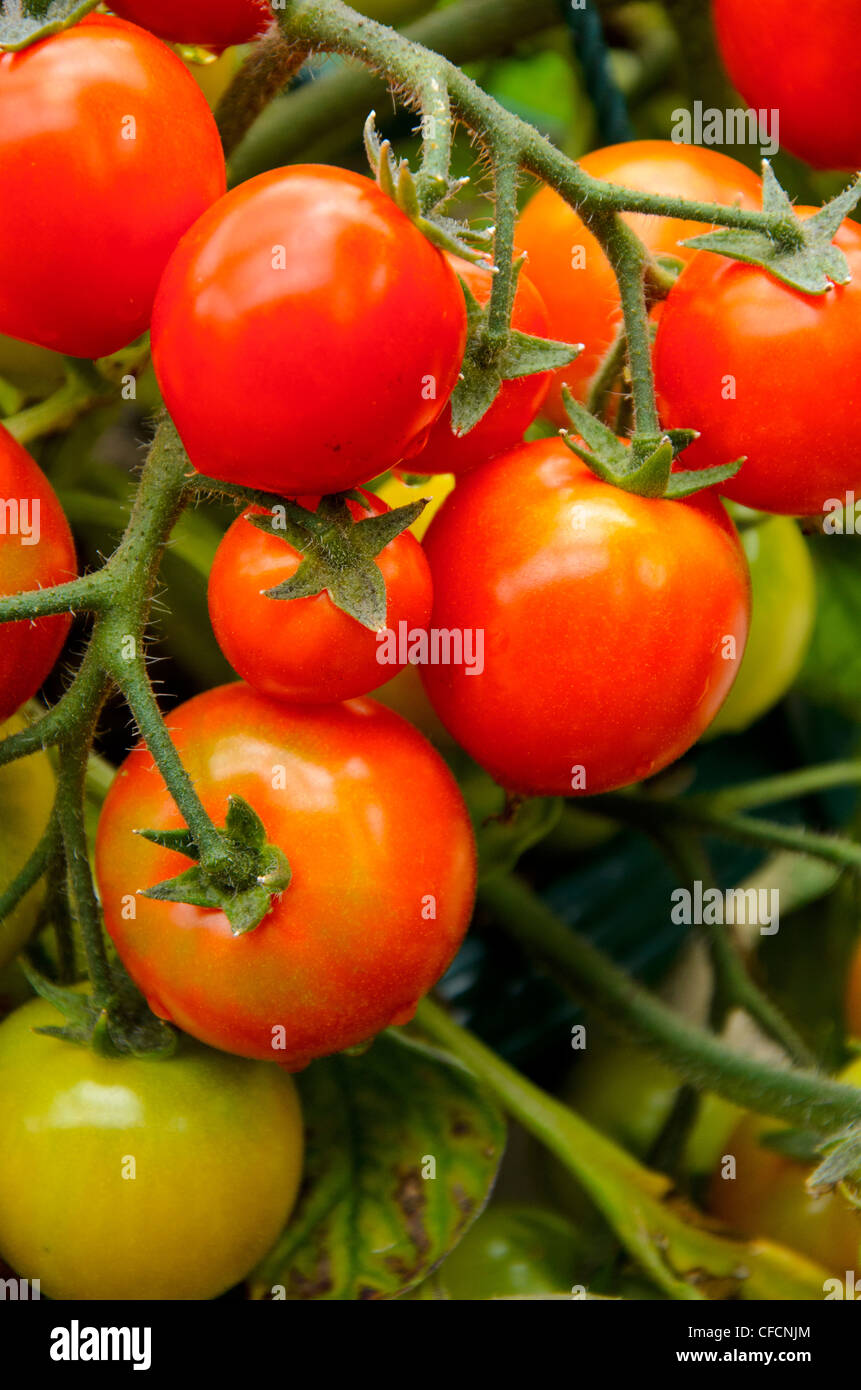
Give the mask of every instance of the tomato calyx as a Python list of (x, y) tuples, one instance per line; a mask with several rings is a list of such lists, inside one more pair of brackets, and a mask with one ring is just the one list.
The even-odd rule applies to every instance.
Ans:
[(371, 112), (364, 126), (364, 145), (369, 164), (379, 187), (419, 229), (425, 237), (440, 249), (475, 263), (484, 261), (493, 238), (493, 229), (473, 229), (467, 222), (450, 218), (441, 209), (470, 181), (465, 176), (457, 179), (436, 178), (433, 198), (423, 206), (413, 173), (407, 160), (403, 159), (396, 164), (389, 141), (380, 139), (375, 127), (375, 113)]
[(762, 268), (782, 283), (807, 294), (822, 295), (834, 286), (846, 284), (851, 278), (848, 262), (842, 250), (833, 244), (833, 239), (845, 218), (853, 211), (861, 197), (861, 179), (857, 179), (839, 195), (827, 203), (816, 213), (806, 218), (797, 217), (790, 200), (766, 160), (763, 164), (763, 212), (780, 219), (781, 232), (774, 237), (759, 231), (740, 229), (723, 230), (704, 234), (685, 241), (686, 246), (715, 253)]
[[(510, 329), (501, 347), (491, 345), (488, 335), (490, 304), (480, 305), (464, 280), (459, 277), (466, 303), (468, 330), (467, 343), (459, 379), (451, 398), (451, 420), (453, 433), (460, 438), (477, 425), (494, 403), (505, 381), (562, 368), (570, 364), (585, 349), (583, 344), (569, 344), (524, 333)], [(514, 264), (513, 296), (524, 257), (520, 257)]]
[(230, 795), (223, 841), (228, 852), (225, 861), (215, 869), (202, 863), (199, 848), (191, 831), (143, 829), (136, 832), (150, 842), (198, 862), (182, 873), (141, 892), (142, 896), (159, 901), (185, 903), (221, 911), (226, 915), (233, 935), (242, 935), (258, 926), (271, 909), (273, 897), (286, 891), (292, 875), (288, 859), (277, 846), (267, 843), (262, 822), (250, 805), (240, 797)]
[(642, 496), (675, 500), (683, 499), (735, 476), (745, 459), (707, 469), (672, 472), (673, 464), (682, 451), (698, 436), (696, 431), (687, 429), (666, 430), (662, 435), (635, 434), (627, 446), (610, 428), (590, 413), (580, 402), (576, 401), (566, 387), (563, 391), (563, 400), (577, 436), (562, 432), (563, 443), (600, 479), (622, 489)]
[(0, 50), (17, 51), (53, 34), (70, 27), (96, 8), (100, 0), (52, 0), (46, 5), (44, 0), (22, 0), (19, 14), (0, 15)]
[(151, 1013), (142, 997), (118, 960), (111, 961), (110, 978), (111, 991), (107, 1000), (100, 1000), (80, 987), (67, 987), (51, 980), (22, 958), (22, 970), (33, 989), (56, 1008), (67, 1021), (62, 1027), (48, 1026), (37, 1028), (35, 1032), (89, 1048), (104, 1057), (130, 1056), (163, 1059), (170, 1057), (177, 1049), (177, 1033), (166, 1022)]
[(366, 505), (360, 493), (324, 495), (314, 512), (296, 503), (287, 501), (265, 514), (249, 514), (246, 519), (261, 531), (284, 541), (302, 554), (302, 562), (292, 576), (265, 594), (273, 600), (288, 600), (315, 596), (325, 591), (336, 606), (371, 631), (379, 632), (386, 626), (387, 600), (385, 582), (375, 558), (419, 517), (428, 501), (424, 499), (368, 517), (354, 519), (347, 505), (348, 498)]

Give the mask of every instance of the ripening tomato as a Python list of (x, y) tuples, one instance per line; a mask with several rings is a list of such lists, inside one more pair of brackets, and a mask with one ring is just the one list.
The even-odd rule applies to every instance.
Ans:
[[(259, 531), (244, 513), (231, 525), (217, 551), (210, 575), (208, 595), (210, 616), (217, 641), (234, 670), (254, 688), (275, 698), (316, 703), (344, 700), (368, 693), (391, 678), (407, 661), (388, 664), (380, 659), (383, 651), (376, 634), (337, 606), (326, 591), (309, 597), (286, 600), (267, 598), (266, 592), (293, 577), (303, 557), (282, 538)], [(433, 598), (430, 572), (421, 544), (406, 531), (392, 540), (376, 558), (387, 589), (386, 627), (397, 634), (403, 622), (410, 633), (427, 627)], [(357, 519), (387, 512), (390, 508), (367, 492), (365, 505), (349, 500), (350, 513)], [(302, 504), (314, 508), (318, 499), (302, 499)]]
[[(30, 455), (0, 425), (0, 595), (9, 595), (59, 584), (75, 577), (77, 572), (73, 540), (64, 513), (49, 482)], [(66, 614), (0, 625), (0, 721), (5, 720), (38, 690), (60, 653), (71, 620)]]
[[(393, 509), (413, 503), (420, 498), (426, 500), (426, 507), (408, 529), (418, 540), (422, 541), (434, 516), (455, 485), (454, 475), (437, 474), (417, 484), (405, 481), (397, 472), (385, 476), (383, 480), (373, 486), (374, 493)], [(411, 476), (405, 467), (403, 475)]]
[[(552, 372), (540, 372), (503, 382), (497, 397), (480, 421), (466, 435), (458, 436), (453, 433), (451, 422), (451, 407), (447, 404), (422, 448), (409, 458), (409, 468), (417, 474), (462, 473), (521, 443), (525, 432), (537, 415), (550, 387)], [(547, 309), (541, 296), (526, 275), (521, 271), (512, 308), (511, 325), (515, 331), (543, 338), (551, 337)], [(480, 305), (485, 305), (491, 296), (492, 274), (484, 267), (449, 256), (450, 264)]]
[(741, 538), (750, 569), (752, 590), (752, 616), (747, 645), (735, 683), (707, 734), (743, 731), (784, 698), (797, 677), (811, 639), (816, 611), (816, 586), (814, 569), (809, 549), (796, 523), (788, 517), (773, 517), (742, 530)]
[(731, 79), (749, 106), (773, 119), (781, 147), (818, 168), (857, 169), (861, 164), (861, 112), (857, 98), (861, 79), (861, 11), (856, 0), (759, 0), (713, 0), (713, 10), (720, 51)]
[(466, 312), (461, 286), (444, 256), (371, 180), (349, 171), (322, 165), (299, 165), (266, 173), (237, 187), (201, 218), (173, 255), (159, 290), (153, 320), (153, 359), (164, 398), (196, 469), (220, 479), (295, 496), (346, 490), (383, 472), (404, 458), (438, 417), (457, 380), (465, 346)]
[(846, 1008), (847, 1016), (847, 1026), (850, 1032), (854, 1037), (861, 1038), (861, 945), (859, 945), (853, 960), (848, 980)]
[(655, 773), (685, 752), (713, 718), (729, 690), (744, 648), (749, 616), (749, 582), (744, 556), (734, 528), (717, 498), (698, 496), (686, 502), (644, 499), (599, 481), (558, 438), (523, 445), (462, 478), (433, 521), (424, 543), (434, 581), (433, 629), (461, 632), (464, 651), (483, 648), (482, 662), (422, 666), (422, 678), (435, 709), (458, 742), (508, 790), (526, 794), (590, 794), (627, 785)]
[[(856, 421), (861, 405), (861, 226), (847, 219), (834, 240), (846, 256), (853, 279), (818, 296), (804, 294), (777, 281), (763, 269), (703, 251), (685, 268), (664, 304), (655, 347), (655, 372), (664, 425), (698, 429), (702, 435), (681, 455), (681, 466), (700, 469), (746, 457), (738, 475), (719, 486), (722, 494), (756, 510), (802, 516), (822, 513), (830, 499), (845, 499), (847, 491), (861, 492), (861, 458), (856, 439)], [(831, 399), (835, 381), (841, 388), (826, 416), (822, 416), (823, 400)]]
[(111, 0), (111, 8), (120, 16), (151, 31), (162, 39), (178, 43), (222, 49), (232, 45), (250, 42), (265, 30), (272, 21), (272, 12), (268, 0)]
[(180, 236), (226, 189), (225, 166), (217, 129), (204, 97), (176, 55), (147, 32), (113, 17), (94, 15), (23, 50), (0, 54), (0, 261), (15, 270), (0, 277), (0, 332), (74, 356), (91, 358), (115, 352), (147, 329), (158, 280)]
[[(743, 1119), (726, 1143), (726, 1155), (735, 1157), (735, 1178), (723, 1176), (726, 1165), (722, 1162), (712, 1178), (708, 1208), (733, 1229), (748, 1237), (764, 1236), (801, 1252), (841, 1277), (848, 1269), (857, 1270), (861, 1243), (861, 1211), (850, 1206), (837, 1189), (820, 1196), (809, 1195), (804, 1184), (810, 1170), (803, 1164), (759, 1143), (760, 1136), (785, 1128), (777, 1119), (750, 1114)], [(847, 1085), (861, 1085), (861, 1060), (854, 1061), (836, 1079)]]
[(171, 1060), (102, 1057), (87, 1048), (33, 1032), (34, 1028), (62, 1025), (62, 1015), (40, 998), (20, 1008), (0, 1025), (0, 1253), (22, 1278), (41, 1280), (41, 1292), (54, 1299), (191, 1300), (214, 1298), (244, 1278), (278, 1238), (294, 1205), (302, 1168), (302, 1118), (295, 1085), (279, 1068), (226, 1056), (183, 1037)]
[[(544, 186), (527, 206), (517, 225), (516, 243), (528, 256), (526, 270), (546, 302), (550, 318), (550, 336), (563, 341), (585, 343), (585, 351), (571, 364), (557, 372), (544, 410), (560, 425), (569, 424), (560, 389), (566, 383), (577, 399), (585, 400), (589, 384), (622, 323), (621, 303), (614, 273), (600, 245), (573, 208), (556, 191)], [(735, 160), (713, 149), (657, 140), (643, 140), (612, 146), (589, 153), (579, 163), (590, 176), (645, 192), (756, 209), (762, 207), (761, 182), (755, 174)], [(709, 230), (708, 225), (677, 219), (625, 213), (625, 219), (653, 254), (689, 260), (696, 253), (678, 243)]]
[[(54, 799), (55, 779), (50, 759), (46, 752), (40, 751), (0, 768), (0, 894), (8, 888), (26, 864), (47, 826)], [(0, 922), (0, 971), (12, 960), (33, 931), (44, 896), (44, 889), (41, 881), (31, 889), (12, 912)], [(27, 722), (20, 716), (16, 716), (0, 728), (0, 740), (23, 730)]]
[(467, 813), (451, 773), (429, 744), (403, 720), (370, 700), (318, 707), (281, 704), (238, 684), (214, 689), (170, 712), (171, 733), (208, 813), (223, 825), (230, 793), (244, 797), (262, 819), (269, 841), (282, 849), (292, 865), (292, 882), (256, 930), (234, 937), (221, 911), (134, 896), (189, 866), (180, 854), (152, 845), (133, 832), (141, 827), (179, 828), (183, 821), (147, 750), (140, 746), (124, 761), (106, 799), (97, 834), (96, 867), (107, 927), (125, 965), (156, 1012), (201, 1040), (239, 1055), (273, 1059), (294, 1070), (313, 1058), (361, 1043), (392, 1023), (404, 1022), (450, 963), (466, 930), (475, 892), (475, 845)]

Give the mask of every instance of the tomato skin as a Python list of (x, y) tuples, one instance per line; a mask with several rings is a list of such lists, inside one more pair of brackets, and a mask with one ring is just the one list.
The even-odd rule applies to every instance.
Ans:
[(294, 1082), (277, 1068), (224, 1056), (183, 1037), (172, 1060), (103, 1058), (85, 1048), (32, 1032), (33, 1028), (62, 1025), (62, 1016), (41, 998), (22, 1007), (0, 1024), (0, 1251), (21, 1277), (41, 1280), (41, 1292), (54, 1299), (205, 1299), (217, 1296), (245, 1277), (278, 1237), (294, 1204), (302, 1167), (302, 1118)]
[[(456, 382), (465, 347), (466, 313), (461, 287), (445, 258), (370, 179), (328, 165), (298, 165), (260, 175), (239, 186), (200, 219), (175, 252), (162, 281), (153, 316), (153, 359), (163, 395), (195, 467), (220, 479), (294, 496), (347, 490), (395, 465), (417, 444), (439, 415)], [(283, 268), (274, 268), (273, 249), (284, 247)]]
[[(6, 890), (26, 863), (46, 828), (54, 800), (55, 778), (48, 753), (41, 751), (0, 768), (0, 893)], [(13, 911), (0, 924), (0, 971), (9, 964), (33, 930), (44, 896), (44, 888), (41, 882), (34, 886)], [(0, 740), (26, 728), (26, 721), (19, 715), (0, 728)]]
[(534, 1207), (501, 1205), (492, 1206), (482, 1213), (433, 1276), (452, 1300), (491, 1300), (497, 1298), (516, 1298), (569, 1292), (576, 1280), (586, 1252), (577, 1241), (578, 1232), (563, 1218), (551, 1211)]
[(224, 160), (214, 119), (199, 88), (173, 53), (145, 31), (109, 16), (95, 15), (22, 51), (0, 54), (0, 177), (5, 191), (0, 218), (0, 260), (16, 269), (0, 282), (0, 332), (71, 355), (93, 359), (120, 349), (147, 329), (158, 280), (180, 236), (227, 187)]
[[(541, 372), (503, 382), (498, 396), (481, 420), (465, 435), (456, 437), (451, 428), (451, 408), (448, 403), (431, 431), (423, 448), (409, 459), (410, 470), (418, 474), (460, 474), (521, 443), (525, 432), (535, 419), (549, 390), (553, 373)], [(550, 337), (549, 315), (541, 295), (525, 274), (521, 271), (512, 308), (511, 325), (515, 331), (544, 338)], [(490, 298), (492, 275), (484, 268), (449, 255), (449, 260), (458, 277), (464, 281), (478, 303), (483, 306)]]
[(263, 32), (272, 21), (271, 6), (264, 0), (184, 0), (112, 0), (111, 7), (118, 15), (152, 32), (162, 39), (177, 43), (222, 49), (232, 45), (251, 42)]
[(713, 0), (713, 11), (720, 52), (731, 80), (754, 110), (779, 111), (779, 136), (781, 147), (818, 168), (856, 170), (861, 164), (861, 113), (857, 102), (861, 77), (861, 14), (855, 0), (766, 0)]
[[(240, 1055), (276, 1060), (293, 1071), (314, 1058), (364, 1041), (393, 1022), (403, 1022), (452, 960), (468, 925), (475, 888), (475, 845), (467, 814), (455, 782), (437, 753), (403, 720), (368, 699), (337, 706), (293, 706), (275, 702), (240, 684), (213, 689), (170, 712), (170, 729), (205, 807), (223, 825), (229, 792), (244, 797), (262, 818), (269, 841), (282, 847), (292, 865), (293, 881), (261, 924), (251, 933), (232, 938), (225, 916), (216, 910), (137, 898), (134, 919), (127, 919), (126, 896), (182, 871), (186, 861), (133, 835), (136, 827), (180, 827), (179, 813), (145, 749), (139, 747), (125, 760), (108, 794), (98, 829), (95, 860), (107, 927), (128, 970), (158, 1013), (201, 1040)], [(414, 822), (421, 807), (421, 825), (406, 847), (404, 833)], [(428, 894), (435, 900), (436, 919), (426, 919)], [(281, 1025), (286, 1030), (283, 1049), (272, 1033)]]
[[(585, 344), (585, 349), (574, 362), (556, 373), (544, 410), (559, 426), (570, 424), (561, 399), (561, 386), (566, 383), (576, 398), (585, 400), (590, 382), (622, 323), (621, 303), (614, 273), (599, 243), (575, 211), (556, 192), (545, 185), (529, 203), (517, 223), (516, 245), (527, 253), (526, 272), (544, 298), (550, 317), (550, 337), (564, 341)], [(597, 150), (580, 159), (580, 167), (592, 177), (643, 191), (757, 209), (761, 208), (761, 181), (745, 166), (715, 150), (658, 140), (641, 140)], [(666, 255), (689, 261), (695, 253), (678, 242), (709, 230), (703, 223), (635, 214), (623, 216), (653, 255)], [(580, 269), (571, 265), (574, 248), (582, 248), (585, 262)]]
[[(664, 425), (696, 428), (702, 435), (681, 454), (680, 466), (696, 469), (747, 458), (735, 477), (719, 486), (722, 494), (756, 510), (799, 516), (821, 513), (830, 499), (845, 499), (846, 491), (861, 490), (861, 464), (854, 425), (861, 406), (861, 225), (846, 220), (834, 240), (847, 257), (853, 280), (820, 296), (808, 296), (781, 284), (761, 269), (703, 251), (684, 269), (664, 305), (655, 348), (655, 374)], [(822, 402), (839, 380), (840, 394), (821, 429)], [(775, 427), (775, 390), (786, 404)], [(726, 399), (728, 378), (733, 378), (735, 396)]]
[[(379, 663), (377, 635), (337, 607), (326, 591), (312, 597), (283, 601), (266, 598), (265, 591), (289, 579), (298, 569), (302, 556), (282, 539), (263, 533), (250, 523), (247, 511), (232, 524), (217, 551), (210, 576), (208, 596), (210, 617), (220, 648), (237, 673), (257, 690), (276, 698), (310, 703), (339, 701), (363, 695), (388, 681), (402, 666)], [(406, 532), (395, 538), (375, 559), (386, 583), (387, 605), (386, 625), (396, 633), (405, 621), (409, 630), (427, 628), (432, 604), (432, 582), (424, 552), (415, 537)], [(389, 511), (385, 504), (366, 492), (367, 506), (349, 500), (348, 507), (355, 518)], [(302, 503), (315, 506), (317, 498)]]
[(816, 608), (816, 584), (813, 563), (806, 543), (796, 523), (787, 517), (775, 517), (744, 529), (741, 538), (750, 569), (752, 585), (752, 617), (746, 650), (735, 683), (707, 734), (743, 731), (784, 698), (798, 676), (812, 634)]
[(847, 996), (846, 1003), (847, 1025), (849, 1032), (855, 1037), (861, 1038), (861, 944), (856, 951), (851, 967), (847, 984)]
[[(484, 673), (471, 676), (462, 664), (421, 667), (426, 689), (440, 718), (467, 752), (510, 791), (550, 795), (593, 794), (639, 781), (677, 759), (700, 735), (724, 700), (744, 648), (749, 614), (749, 580), (738, 536), (722, 507), (711, 496), (680, 503), (640, 498), (598, 481), (558, 438), (523, 445), (461, 479), (430, 527), (425, 544), (434, 582), (433, 628), (484, 629)], [(585, 767), (585, 787), (570, 785), (574, 767)], [(728, 636), (735, 637), (736, 659), (723, 658)]]
[[(736, 1178), (722, 1178), (720, 1165), (712, 1178), (708, 1204), (711, 1211), (738, 1232), (748, 1236), (766, 1236), (810, 1257), (841, 1277), (850, 1269), (857, 1269), (861, 1242), (861, 1217), (836, 1190), (814, 1198), (804, 1189), (808, 1170), (804, 1165), (760, 1144), (758, 1136), (783, 1129), (780, 1120), (748, 1114), (727, 1141), (726, 1152), (736, 1157)], [(846, 1085), (861, 1085), (861, 1061), (856, 1060), (836, 1078)]]
[[(0, 594), (7, 595), (52, 586), (74, 578), (77, 573), (74, 545), (66, 518), (50, 484), (28, 452), (0, 425), (0, 500), (19, 504), (17, 532), (5, 520), (0, 535)], [(0, 625), (0, 722), (7, 718), (38, 690), (60, 653), (71, 619), (66, 614)], [(28, 505), (25, 530), (24, 502)]]

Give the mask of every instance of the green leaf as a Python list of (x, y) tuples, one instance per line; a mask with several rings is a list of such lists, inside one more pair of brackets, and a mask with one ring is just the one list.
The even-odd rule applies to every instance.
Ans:
[(487, 1201), (505, 1145), (505, 1125), (499, 1111), (467, 1069), (441, 1052), (390, 1030), (361, 1058), (334, 1057), (316, 1062), (297, 1078), (307, 1127), (305, 1182), (298, 1206), (283, 1236), (251, 1277), (251, 1297), (350, 1301), (395, 1298), (420, 1282), (458, 1241)]
[(808, 294), (820, 295), (829, 291), (834, 284), (845, 284), (851, 278), (848, 263), (842, 251), (832, 243), (841, 222), (855, 207), (861, 195), (861, 181), (857, 181), (810, 218), (799, 218), (768, 164), (765, 160), (763, 211), (796, 227), (797, 237), (791, 241), (788, 237), (774, 238), (763, 232), (747, 229), (731, 229), (711, 232), (686, 240), (683, 244), (689, 247), (706, 250), (763, 268), (781, 282)]
[(36, 41), (71, 25), (96, 8), (100, 0), (4, 0), (0, 9), (0, 48), (14, 50), (23, 48)]
[(809, 1191), (815, 1195), (828, 1191), (847, 1178), (857, 1177), (861, 1168), (861, 1123), (848, 1127), (841, 1135), (828, 1142), (829, 1151), (827, 1156), (808, 1179), (806, 1185)]

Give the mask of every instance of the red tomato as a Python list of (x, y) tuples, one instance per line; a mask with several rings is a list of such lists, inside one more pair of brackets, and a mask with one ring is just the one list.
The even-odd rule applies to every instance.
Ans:
[(266, 29), (272, 21), (271, 7), (266, 0), (111, 0), (111, 8), (119, 15), (155, 33), (162, 39), (182, 44), (199, 45), (220, 49), (236, 44), (250, 42)]
[(180, 236), (225, 191), (225, 167), (217, 130), (205, 98), (179, 59), (154, 37), (121, 20), (96, 14), (22, 51), (0, 54), (0, 262), (15, 270), (0, 277), (0, 331), (73, 356), (94, 357), (114, 352), (146, 330), (160, 276)]
[[(561, 398), (561, 386), (566, 383), (578, 399), (585, 400), (590, 382), (623, 321), (615, 275), (598, 242), (575, 211), (553, 190), (545, 186), (528, 204), (517, 225), (517, 245), (528, 254), (527, 273), (546, 301), (550, 317), (550, 337), (564, 341), (585, 343), (585, 350), (573, 363), (557, 372), (545, 409), (560, 426), (569, 424)], [(663, 195), (759, 209), (761, 205), (761, 180), (744, 165), (712, 149), (649, 139), (594, 150), (579, 162), (589, 175), (619, 185)], [(654, 255), (668, 255), (687, 261), (696, 253), (679, 242), (710, 230), (706, 224), (627, 213), (624, 218)]]
[[(450, 405), (446, 405), (422, 449), (409, 459), (409, 470), (418, 474), (461, 473), (522, 442), (524, 433), (534, 420), (549, 390), (553, 373), (541, 372), (504, 382), (496, 399), (479, 423), (463, 437), (457, 437), (452, 430)], [(541, 296), (526, 275), (521, 271), (513, 305), (511, 323), (515, 331), (546, 338), (551, 336), (547, 309)], [(492, 277), (487, 269), (451, 256), (449, 260), (459, 277), (464, 281), (479, 304), (485, 305), (490, 297)]]
[(861, 81), (861, 10), (856, 0), (775, 0), (714, 0), (713, 10), (721, 54), (732, 81), (753, 109), (779, 113), (779, 138), (782, 148), (820, 168), (857, 169), (861, 163), (861, 109), (857, 98)]
[[(267, 598), (265, 592), (291, 578), (303, 557), (283, 539), (261, 532), (247, 520), (247, 512), (233, 523), (218, 549), (210, 576), (208, 596), (210, 617), (220, 648), (237, 673), (257, 690), (280, 699), (314, 702), (340, 701), (368, 693), (394, 676), (407, 663), (381, 664), (377, 635), (339, 608), (325, 591), (315, 596), (284, 601)], [(410, 630), (427, 628), (433, 598), (430, 571), (420, 543), (406, 531), (388, 544), (376, 559), (386, 585), (387, 603), (386, 626), (397, 633), (402, 622)], [(365, 494), (367, 505), (347, 502), (355, 518), (388, 512), (389, 508), (372, 494)], [(301, 499), (304, 506), (314, 507), (318, 499)]]
[[(692, 427), (703, 435), (682, 454), (682, 467), (699, 468), (747, 457), (738, 475), (719, 488), (724, 495), (757, 510), (795, 515), (820, 514), (830, 499), (844, 499), (847, 490), (861, 490), (861, 462), (855, 426), (861, 403), (861, 226), (848, 220), (839, 229), (835, 242), (846, 254), (853, 277), (847, 285), (835, 286), (821, 296), (805, 295), (778, 282), (764, 270), (702, 251), (681, 274), (664, 306), (655, 349), (656, 380), (665, 425)], [(832, 401), (826, 416), (822, 415), (825, 400)]]
[(170, 729), (204, 806), (223, 825), (229, 793), (246, 798), (264, 822), (268, 840), (281, 848), (291, 862), (293, 881), (255, 931), (234, 938), (221, 911), (146, 899), (134, 894), (189, 867), (180, 854), (150, 844), (132, 832), (141, 827), (180, 828), (182, 820), (147, 750), (140, 745), (125, 760), (106, 798), (98, 830), (95, 862), (107, 927), (124, 962), (155, 1011), (202, 1041), (238, 1055), (279, 1061), (292, 1071), (314, 1058), (363, 1042), (391, 1023), (404, 1022), (451, 961), (467, 928), (475, 888), (475, 847), (468, 816), (455, 783), (442, 760), (407, 722), (370, 700), (322, 708), (282, 704), (238, 684), (210, 690), (170, 712)]
[(468, 665), (426, 665), (421, 672), (434, 708), (457, 741), (506, 789), (525, 794), (590, 794), (624, 786), (661, 770), (695, 742), (723, 703), (742, 657), (749, 620), (749, 575), (736, 532), (717, 499), (699, 496), (687, 502), (644, 499), (601, 482), (556, 438), (523, 445), (462, 479), (430, 525), (425, 544), (434, 582), (433, 629), (484, 633), (484, 669), (470, 673)]
[(294, 496), (346, 490), (398, 464), (438, 417), (457, 380), (465, 346), (466, 314), (461, 286), (446, 259), (372, 181), (350, 171), (322, 165), (299, 165), (262, 174), (237, 188), (200, 219), (173, 256), (160, 287), (153, 319), (153, 358), (163, 395), (196, 468), (220, 479)]
[[(66, 518), (52, 487), (30, 455), (0, 425), (0, 594), (5, 595), (52, 586), (77, 576), (74, 545)], [(66, 614), (41, 618), (34, 622), (22, 621), (0, 625), (0, 723), (37, 691), (60, 653), (71, 620)]]

